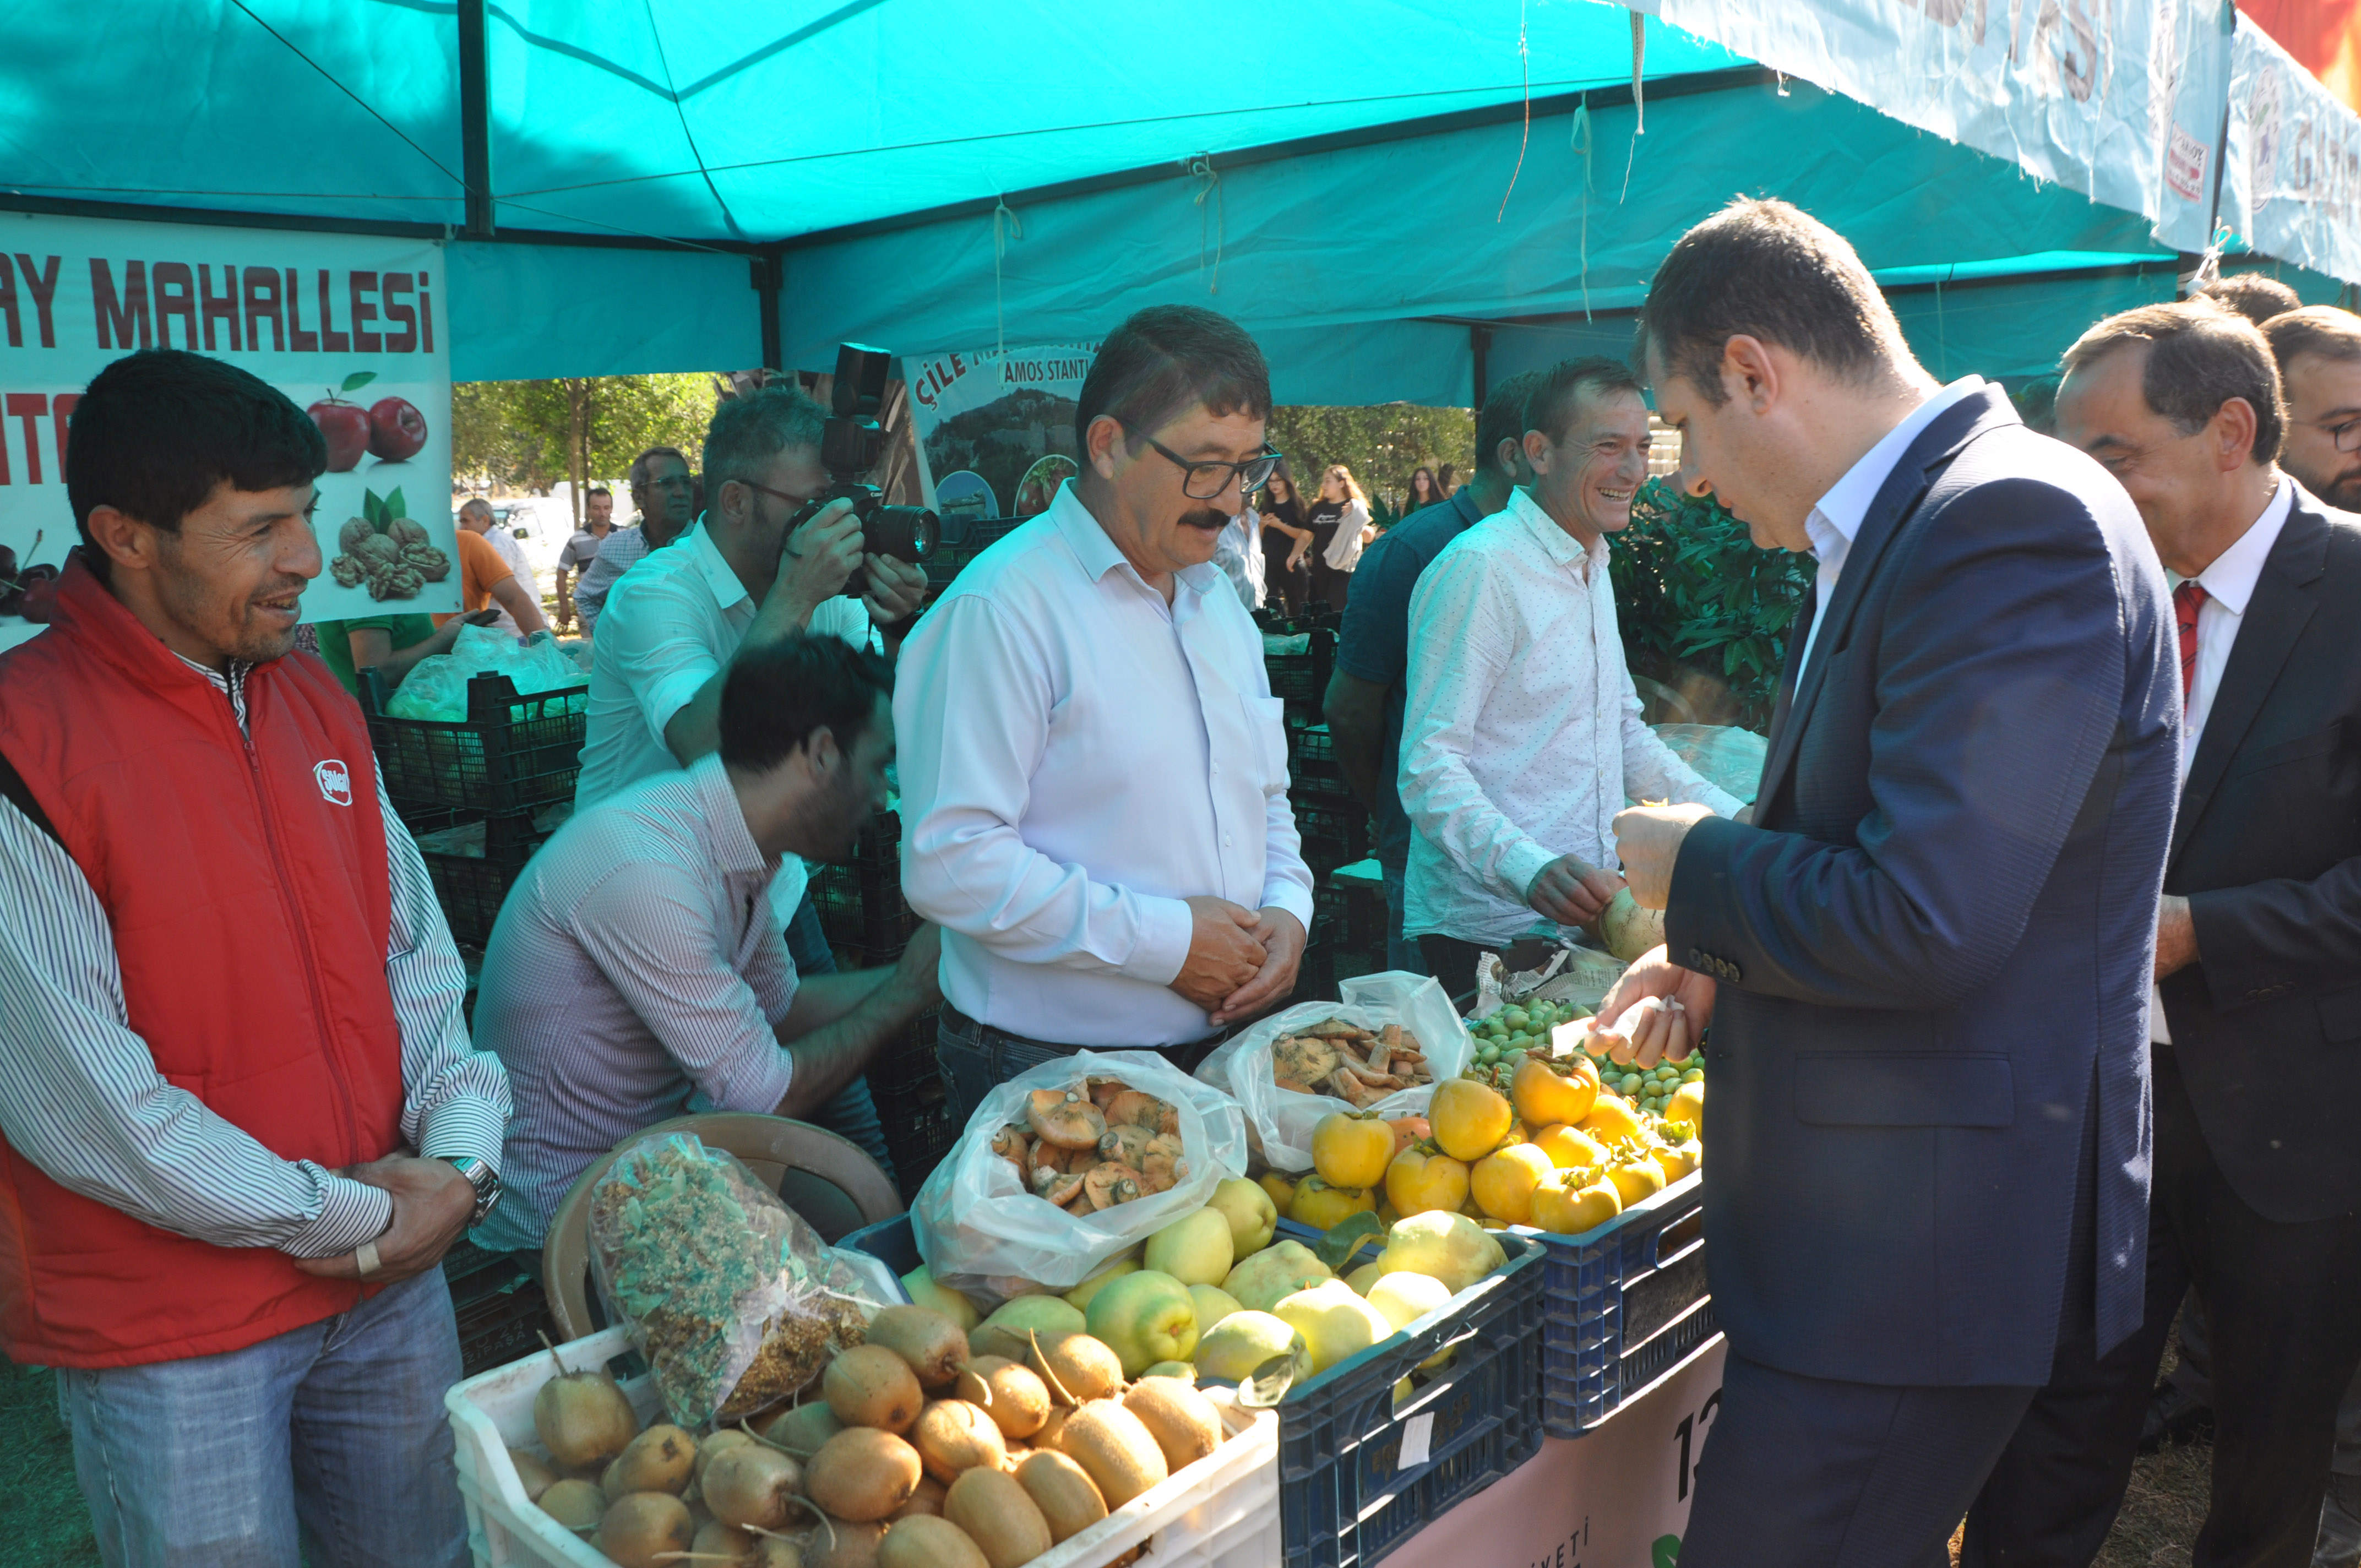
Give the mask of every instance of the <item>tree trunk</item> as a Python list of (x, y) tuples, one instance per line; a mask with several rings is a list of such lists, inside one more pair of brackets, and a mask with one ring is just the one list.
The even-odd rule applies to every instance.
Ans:
[(566, 400), (568, 418), (567, 462), (571, 493), (570, 504), (575, 532), (585, 527), (587, 491), (588, 481), (588, 451), (596, 382), (588, 378), (566, 378), (563, 384)]

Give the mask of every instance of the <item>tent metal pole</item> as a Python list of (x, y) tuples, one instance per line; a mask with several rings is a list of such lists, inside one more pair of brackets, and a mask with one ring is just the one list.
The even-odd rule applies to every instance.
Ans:
[(780, 300), (783, 280), (783, 256), (777, 248), (767, 248), (751, 258), (752, 287), (758, 292), (760, 317), (760, 365), (774, 372), (784, 369)]
[(1485, 405), (1488, 389), (1488, 356), (1492, 336), (1491, 328), (1472, 323), (1468, 327), (1472, 368), (1472, 407), (1479, 415)]
[(492, 238), (495, 227), (489, 135), (485, 0), (457, 0), (458, 74), (465, 198), (465, 237), (479, 240)]

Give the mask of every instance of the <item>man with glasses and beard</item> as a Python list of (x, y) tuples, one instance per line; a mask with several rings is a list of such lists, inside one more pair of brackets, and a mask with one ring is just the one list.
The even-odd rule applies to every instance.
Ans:
[(674, 447), (659, 446), (648, 449), (633, 461), (629, 476), (631, 497), (642, 520), (636, 527), (610, 531), (582, 573), (573, 596), (585, 636), (594, 634), (597, 621), (616, 582), (631, 565), (677, 540), (695, 521), (698, 508), (697, 484), (685, 455)]
[[(586, 736), (574, 806), (583, 812), (640, 780), (688, 766), (717, 749), (721, 691), (733, 660), (800, 633), (836, 636), (859, 648), (879, 644), (890, 659), (928, 587), (923, 568), (863, 552), (862, 522), (840, 499), (791, 530), (791, 521), (829, 482), (818, 452), (825, 412), (802, 392), (778, 386), (721, 403), (709, 424), (703, 457), (711, 506), (677, 543), (646, 558), (614, 586), (595, 639)], [(768, 884), (768, 896), (798, 970), (807, 976), (835, 967), (811, 902), (802, 862), (790, 855)], [(866, 1084), (857, 1080), (814, 1120), (850, 1137), (884, 1164), (890, 1164)], [(855, 568), (865, 569), (866, 593), (856, 598), (842, 592)], [(621, 536), (614, 534), (600, 550), (601, 564)]]
[(1213, 561), (1220, 532), (1279, 461), (1264, 439), (1271, 399), (1263, 355), (1239, 326), (1212, 311), (1173, 305), (1138, 312), (1106, 338), (1077, 399), (1076, 427), (1082, 467), (1045, 511), (994, 545), (962, 573), (914, 633), (895, 701), (905, 830), (904, 884), (913, 908), (943, 927), (941, 1056), (963, 1121), (992, 1086), (1031, 1066), (1086, 1047), (1157, 1048), (1189, 1068), (1217, 1032), (1290, 994), (1312, 911), (1312, 888), (1288, 800), (1282, 705), (1269, 695), (1259, 634)]
[(2288, 312), (2271, 319), (2262, 329), (2280, 369), (2290, 427), (2279, 466), (2323, 502), (2346, 511), (2361, 510), (2361, 317), (2332, 306), (2312, 306)]

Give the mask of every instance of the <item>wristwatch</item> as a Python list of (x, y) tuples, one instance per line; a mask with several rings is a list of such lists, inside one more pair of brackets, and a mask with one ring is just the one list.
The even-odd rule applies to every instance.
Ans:
[(470, 1221), (471, 1224), (480, 1224), (498, 1203), (502, 1190), (500, 1176), (488, 1163), (478, 1158), (465, 1157), (440, 1157), (451, 1163), (467, 1180), (476, 1193), (476, 1201)]

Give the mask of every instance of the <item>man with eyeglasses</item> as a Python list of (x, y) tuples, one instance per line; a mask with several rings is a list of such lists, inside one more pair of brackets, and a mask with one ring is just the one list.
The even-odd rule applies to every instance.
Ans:
[(1219, 1032), (1290, 994), (1312, 911), (1312, 885), (1288, 801), (1282, 704), (1269, 695), (1258, 631), (1213, 561), (1220, 532), (1278, 462), (1264, 440), (1271, 394), (1262, 353), (1234, 322), (1195, 306), (1142, 310), (1106, 337), (1076, 401), (1082, 469), (1043, 512), (996, 543), (961, 574), (913, 634), (895, 701), (905, 829), (904, 884), (913, 908), (943, 927), (941, 1057), (963, 1119), (995, 1082), (1081, 1047), (1152, 1047), (1190, 1068)]
[(2328, 506), (2361, 511), (2361, 317), (2332, 306), (2312, 306), (2283, 313), (2262, 327), (2280, 370), (2290, 426), (2279, 466)]
[(636, 526), (610, 531), (581, 575), (573, 595), (585, 636), (595, 635), (596, 622), (615, 583), (633, 564), (676, 541), (695, 520), (698, 509), (696, 479), (684, 455), (671, 446), (655, 446), (643, 451), (632, 463), (628, 478), (632, 500), (641, 519)]
[[(835, 500), (791, 531), (790, 521), (829, 483), (819, 453), (824, 411), (798, 390), (776, 386), (722, 402), (710, 422), (704, 451), (708, 511), (673, 545), (644, 557), (613, 586), (595, 636), (587, 727), (574, 808), (581, 813), (642, 779), (690, 765), (718, 749), (720, 693), (734, 659), (805, 631), (895, 653), (924, 599), (928, 584), (923, 568), (863, 552), (862, 525), (846, 500)], [(767, 892), (797, 970), (807, 975), (835, 967), (807, 894), (803, 862), (789, 855)], [(859, 1079), (814, 1119), (840, 1132), (890, 1166), (867, 1086)], [(865, 569), (865, 593), (858, 598), (842, 592), (855, 568)]]

